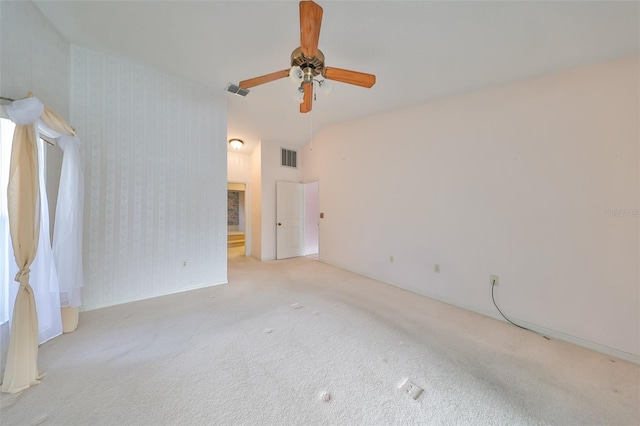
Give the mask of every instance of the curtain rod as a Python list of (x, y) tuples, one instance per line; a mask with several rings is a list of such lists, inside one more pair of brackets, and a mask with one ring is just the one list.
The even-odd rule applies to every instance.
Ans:
[[(41, 135), (40, 134), (40, 138), (49, 145), (51, 146), (55, 146), (56, 145), (47, 139), (49, 138), (46, 138)], [(0, 96), (0, 99), (12, 102), (16, 101), (14, 99)]]

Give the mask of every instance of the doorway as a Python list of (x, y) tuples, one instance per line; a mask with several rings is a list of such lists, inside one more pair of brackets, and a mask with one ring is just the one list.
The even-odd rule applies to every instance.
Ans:
[(250, 248), (247, 239), (248, 231), (247, 227), (248, 217), (246, 184), (242, 183), (236, 183), (228, 182), (228, 192), (227, 221), (228, 227), (227, 231), (228, 249), (228, 259), (245, 256)]
[(307, 256), (318, 259), (319, 250), (319, 185), (318, 181), (303, 183), (277, 181), (276, 186), (276, 259), (283, 259), (300, 256)]

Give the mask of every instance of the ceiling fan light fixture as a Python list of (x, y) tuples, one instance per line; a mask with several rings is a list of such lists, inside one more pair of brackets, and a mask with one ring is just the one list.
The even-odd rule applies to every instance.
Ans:
[(236, 138), (229, 140), (229, 142), (230, 146), (235, 150), (240, 150), (242, 147), (244, 143), (242, 140)]
[(289, 72), (289, 77), (292, 82), (297, 85), (298, 85), (303, 81), (304, 77), (304, 73), (300, 66), (292, 66)]
[(326, 96), (330, 95), (332, 91), (333, 87), (331, 81), (327, 79), (322, 79), (324, 80), (318, 80), (318, 85), (321, 92)]
[(297, 103), (303, 103), (304, 101), (304, 89), (303, 84), (305, 83), (300, 83), (292, 97)]
[(292, 97), (297, 103), (303, 103), (304, 101), (304, 90), (300, 91), (300, 87), (295, 93)]

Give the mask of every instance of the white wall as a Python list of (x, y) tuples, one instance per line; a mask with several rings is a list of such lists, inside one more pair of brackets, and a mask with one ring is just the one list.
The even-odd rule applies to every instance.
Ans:
[(262, 260), (262, 171), (261, 159), (262, 143), (258, 142), (257, 146), (253, 150), (251, 154), (250, 173), (250, 189), (249, 194), (250, 206), (250, 220), (251, 256), (259, 260)]
[(1, 1), (0, 6), (0, 46), (2, 55), (0, 62), (0, 88), (2, 96), (17, 99), (26, 97), (31, 92), (65, 119), (69, 117), (70, 105), (69, 90), (70, 46), (31, 1), (15, 2)]
[[(24, 98), (30, 91), (49, 107), (68, 120), (70, 98), (69, 94), (70, 46), (35, 6), (32, 2), (14, 2), (0, 1), (0, 96), (16, 99)], [(55, 209), (62, 154), (58, 148), (48, 148), (46, 152), (47, 157), (47, 192), (50, 208), (50, 225), (53, 230), (55, 215)], [(9, 331), (7, 322), (0, 326), (0, 369), (4, 370)]]
[(227, 178), (229, 182), (242, 183), (248, 183), (251, 178), (251, 155), (238, 152), (227, 152)]
[[(635, 57), (457, 97), (337, 125), (321, 132), (303, 152), (303, 179), (319, 178), (323, 185), (319, 208), (326, 214), (320, 225), (320, 254), (323, 261), (420, 293), (497, 317), (491, 300), (489, 274), (501, 276), (496, 298), (503, 311), (512, 318), (571, 341), (639, 362), (640, 358), (639, 189), (639, 57)], [(441, 265), (441, 273), (433, 273), (435, 263)], [(621, 216), (608, 216), (608, 211), (617, 210)]]
[(225, 98), (204, 88), (151, 69), (72, 46), (71, 65), (72, 120), (85, 144), (85, 209), (84, 254), (85, 267), (84, 310), (226, 282), (226, 194), (227, 180), (226, 105)]
[(281, 157), (281, 147), (279, 144), (263, 141), (261, 144), (261, 174), (262, 232), (262, 249), (260, 261), (272, 260), (276, 258), (276, 181), (300, 182), (301, 175), (300, 168), (280, 167)]
[(306, 255), (318, 253), (319, 213), (319, 181), (312, 181), (304, 184), (305, 209), (304, 214), (305, 218), (304, 235), (304, 254)]

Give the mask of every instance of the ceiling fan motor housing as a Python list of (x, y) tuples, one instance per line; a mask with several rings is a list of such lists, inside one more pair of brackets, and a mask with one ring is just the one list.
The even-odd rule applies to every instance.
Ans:
[(291, 66), (299, 66), (303, 71), (305, 75), (305, 82), (307, 78), (311, 79), (316, 76), (321, 74), (324, 67), (325, 62), (325, 58), (323, 53), (318, 49), (316, 56), (312, 58), (309, 58), (303, 55), (300, 46), (292, 52), (291, 57)]

